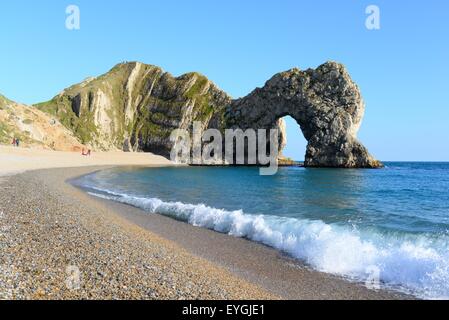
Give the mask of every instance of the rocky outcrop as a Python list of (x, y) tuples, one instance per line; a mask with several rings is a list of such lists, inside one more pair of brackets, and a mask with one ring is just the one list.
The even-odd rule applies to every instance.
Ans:
[(201, 121), (204, 128), (216, 128), (223, 131), (227, 128), (280, 129), (279, 145), (281, 149), (286, 145), (286, 135), (282, 117), (289, 115), (297, 121), (308, 143), (304, 165), (311, 167), (378, 167), (382, 164), (374, 159), (357, 139), (357, 133), (363, 117), (365, 107), (359, 89), (349, 76), (343, 65), (331, 61), (313, 70), (302, 71), (295, 69), (277, 74), (264, 85), (242, 99), (234, 100), (201, 74), (191, 72), (176, 78), (155, 66), (133, 62), (119, 64), (109, 72), (97, 78), (91, 78), (64, 91), (50, 101), (37, 105), (40, 109), (54, 115), (84, 143), (101, 150), (148, 151), (168, 157), (172, 146), (169, 137), (173, 129), (191, 129), (194, 121)]

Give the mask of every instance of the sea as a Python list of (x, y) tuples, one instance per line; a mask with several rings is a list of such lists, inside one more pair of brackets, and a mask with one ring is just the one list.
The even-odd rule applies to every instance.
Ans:
[(232, 236), (245, 238), (277, 249), (316, 270), (340, 276), (352, 281), (376, 283), (383, 288), (401, 291), (425, 299), (449, 299), (449, 163), (423, 162), (386, 162), (384, 169), (314, 169), (298, 167), (281, 167), (275, 176), (260, 176), (258, 167), (171, 167), (157, 168), (125, 167), (103, 170), (79, 178), (73, 183), (92, 195), (140, 208), (149, 214), (161, 214), (200, 227), (209, 229)]

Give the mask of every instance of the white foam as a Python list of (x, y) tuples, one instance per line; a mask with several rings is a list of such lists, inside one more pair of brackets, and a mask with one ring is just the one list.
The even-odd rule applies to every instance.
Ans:
[(100, 190), (102, 194), (94, 192), (89, 194), (142, 208), (151, 213), (158, 213), (185, 221), (195, 226), (206, 228), (238, 237), (244, 237), (267, 245), (287, 253), (294, 257), (302, 260), (317, 270), (344, 276), (361, 281), (365, 281), (374, 267), (378, 270), (381, 282), (388, 287), (400, 288), (409, 291), (422, 298), (449, 298), (449, 250), (447, 237), (443, 236), (438, 239), (430, 239), (423, 236), (411, 236), (400, 238), (397, 234), (385, 235), (370, 230), (359, 231), (352, 228), (327, 224), (321, 221), (316, 221), (274, 216), (245, 214), (241, 210), (231, 211), (214, 208), (201, 204), (196, 205), (177, 202), (165, 202), (159, 199), (138, 197), (112, 192), (108, 190)]

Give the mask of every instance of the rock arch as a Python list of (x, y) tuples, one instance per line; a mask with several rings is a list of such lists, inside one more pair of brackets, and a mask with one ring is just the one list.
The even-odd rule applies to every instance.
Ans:
[(226, 128), (257, 129), (267, 129), (280, 127), (280, 119), (288, 115), (297, 121), (308, 144), (305, 157), (305, 166), (310, 167), (376, 168), (383, 166), (380, 162), (374, 159), (367, 150), (357, 139), (357, 134), (364, 114), (365, 106), (358, 87), (351, 79), (345, 67), (341, 64), (333, 62), (328, 62), (315, 69), (309, 69), (305, 71), (294, 69), (277, 74), (267, 82), (263, 88), (258, 88), (246, 97), (233, 101), (224, 114)]

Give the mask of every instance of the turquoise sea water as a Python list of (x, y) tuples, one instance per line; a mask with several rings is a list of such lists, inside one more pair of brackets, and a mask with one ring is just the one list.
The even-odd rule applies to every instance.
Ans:
[(379, 276), (382, 285), (406, 291), (424, 298), (449, 298), (449, 163), (386, 163), (387, 168), (378, 170), (310, 169), (291, 167), (280, 168), (278, 174), (273, 176), (260, 176), (258, 168), (246, 167), (129, 168), (112, 169), (98, 172), (84, 177), (75, 182), (94, 195), (139, 207), (152, 214), (159, 213), (199, 226), (264, 243), (303, 261), (315, 269), (362, 281), (374, 275)]

